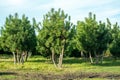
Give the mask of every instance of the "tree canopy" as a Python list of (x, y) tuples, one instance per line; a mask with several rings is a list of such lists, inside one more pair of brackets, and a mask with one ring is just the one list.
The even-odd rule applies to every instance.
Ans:
[(90, 55), (95, 55), (96, 57), (101, 54), (103, 54), (104, 51), (107, 50), (108, 45), (110, 38), (109, 26), (108, 28), (105, 23), (100, 21), (98, 23), (96, 20), (96, 15), (92, 15), (92, 13), (89, 13), (89, 17), (84, 19), (86, 20), (84, 21), (78, 21), (77, 26), (77, 30), (76, 28), (77, 32), (77, 36), (78, 44), (80, 47), (78, 48), (82, 48), (80, 49), (86, 53), (89, 53), (89, 58), (90, 56), (91, 63), (93, 63), (92, 56)]
[(82, 21), (78, 20), (77, 25), (74, 25), (71, 21), (71, 17), (62, 10), (61, 9), (55, 10), (53, 7), (51, 10), (46, 13), (43, 17), (43, 21), (39, 23), (38, 24), (34, 17), (32, 21), (31, 21), (24, 15), (20, 18), (18, 14), (16, 13), (13, 15), (9, 15), (6, 19), (3, 27), (1, 27), (0, 34), (0, 50), (8, 51), (13, 53), (14, 59), (14, 63), (22, 63), (27, 60), (29, 51), (34, 53), (36, 52), (46, 57), (46, 56), (50, 57), (50, 58), (56, 67), (62, 68), (63, 58), (64, 56), (68, 56), (74, 53), (74, 54), (78, 53), (78, 55), (81, 51), (81, 55), (83, 54), (85, 58), (90, 58), (91, 63), (96, 62), (94, 63), (99, 63), (103, 58), (104, 54), (106, 50), (110, 50), (110, 52), (115, 58), (120, 57), (119, 53), (120, 53), (119, 47), (120, 49), (120, 29), (118, 23), (117, 23), (113, 25), (107, 17), (107, 22), (101, 21), (97, 21), (96, 19), (96, 15), (91, 13), (91, 11), (88, 16), (89, 17), (85, 17), (84, 21)]
[(58, 67), (62, 68), (60, 67), (62, 67), (62, 63), (63, 55), (67, 46), (66, 44), (70, 41), (68, 41), (71, 37), (71, 29), (73, 25), (70, 21), (70, 16), (67, 15), (69, 14), (65, 14), (63, 10), (59, 9), (57, 10), (59, 11), (56, 11), (52, 8), (45, 16), (44, 14), (44, 18), (42, 24), (42, 28), (39, 33), (38, 37), (40, 44), (41, 47), (42, 45), (41, 50), (46, 50), (46, 49), (50, 51), (51, 51), (52, 55), (52, 59), (54, 64), (56, 65), (55, 61), (54, 60), (54, 55), (59, 54), (59, 58)]
[(29, 18), (24, 15), (23, 15), (21, 19), (19, 17), (17, 13), (13, 16), (12, 15), (8, 15), (10, 16), (6, 18), (6, 19), (4, 27), (2, 31), (2, 37), (1, 35), (2, 40), (3, 48), (7, 48), (9, 51), (13, 52), (15, 60), (15, 64), (17, 60), (16, 55), (16, 53), (18, 58), (19, 56), (18, 62), (20, 62), (20, 58), (24, 58), (20, 56), (24, 56), (26, 53), (24, 52), (32, 51), (33, 49), (34, 47), (35, 49), (36, 43), (36, 37), (35, 33), (34, 26), (33, 27), (28, 19)]

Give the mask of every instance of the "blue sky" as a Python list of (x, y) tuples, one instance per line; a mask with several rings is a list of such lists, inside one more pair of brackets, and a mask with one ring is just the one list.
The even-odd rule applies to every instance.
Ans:
[(117, 21), (119, 24), (120, 22), (120, 0), (0, 0), (0, 26), (3, 26), (5, 21), (6, 16), (10, 15), (8, 14), (13, 14), (17, 12), (20, 16), (23, 14), (24, 14), (29, 17), (30, 21), (33, 17), (35, 17), (37, 21), (41, 21), (43, 17), (44, 13), (45, 14), (52, 8), (58, 9), (59, 8), (63, 9), (64, 11), (70, 15), (72, 20), (71, 20), (75, 25), (78, 19), (79, 20), (83, 20), (85, 16), (86, 17), (87, 17), (89, 12), (95, 13), (97, 17), (98, 21), (99, 20), (105, 21), (107, 17), (108, 18), (113, 22), (113, 23)]

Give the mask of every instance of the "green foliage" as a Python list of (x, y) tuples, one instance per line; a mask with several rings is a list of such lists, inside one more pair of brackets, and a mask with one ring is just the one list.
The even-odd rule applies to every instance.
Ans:
[[(22, 56), (29, 53), (27, 52), (32, 52), (34, 50), (35, 52), (36, 43), (36, 39), (35, 28), (34, 23), (32, 26), (31, 24), (27, 17), (24, 15), (23, 14), (22, 18), (19, 18), (18, 14), (16, 12), (14, 16), (10, 15), (8, 15), (10, 16), (6, 18), (5, 24), (2, 30), (1, 40), (2, 46), (3, 49), (13, 53), (14, 57), (14, 62), (15, 60), (14, 64), (15, 62), (16, 64), (16, 60), (18, 60), (18, 63), (20, 60), (24, 60), (22, 58), (24, 57)], [(17, 55), (17, 58), (16, 57)], [(27, 60), (27, 57), (26, 58)]]
[(113, 28), (111, 32), (112, 36), (112, 41), (110, 45), (110, 51), (111, 53), (115, 58), (120, 57), (120, 28), (117, 23), (113, 25)]
[(101, 20), (98, 25), (98, 27), (95, 33), (96, 35), (95, 45), (97, 46), (95, 46), (97, 53), (95, 54), (102, 54), (108, 49), (109, 43), (111, 39), (111, 36), (110, 29), (111, 31), (110, 27), (106, 26), (106, 24), (101, 22)]
[(77, 37), (76, 41), (77, 39), (76, 43), (77, 41), (77, 47), (78, 49), (87, 53), (89, 53), (89, 56), (91, 55), (90, 53), (93, 53), (91, 54), (97, 56), (96, 57), (96, 58), (100, 55), (101, 55), (107, 50), (108, 46), (108, 44), (110, 41), (111, 36), (109, 35), (111, 35), (110, 32), (110, 28), (108, 25), (107, 27), (105, 23), (100, 21), (98, 23), (96, 20), (96, 16), (94, 15), (91, 14), (93, 13), (89, 13), (89, 17), (84, 19), (86, 20), (84, 21), (78, 21), (77, 26), (77, 32), (76, 39)]
[(63, 56), (64, 50), (66, 50), (67, 45), (65, 45), (69, 43), (69, 39), (73, 38), (72, 37), (71, 33), (71, 29), (73, 25), (70, 21), (70, 16), (67, 15), (69, 14), (65, 14), (63, 10), (59, 9), (57, 10), (59, 11), (55, 11), (52, 7), (51, 11), (50, 11), (45, 15), (44, 16), (43, 22), (42, 23), (42, 27), (40, 31), (39, 32), (38, 38), (39, 42), (39, 48), (41, 52), (50, 51), (49, 53), (52, 53), (53, 50), (55, 54), (59, 54)]
[(17, 50), (20, 51), (27, 51), (31, 50), (30, 51), (34, 48), (35, 48), (36, 42), (36, 37), (35, 33), (34, 28), (30, 23), (30, 21), (29, 21), (27, 16), (26, 18), (24, 14), (22, 17), (22, 19), (19, 18), (17, 12), (14, 16), (10, 15), (6, 19), (5, 25), (2, 31), (3, 46), (4, 48), (6, 47), (12, 52), (16, 52)]
[(95, 43), (94, 43), (96, 39), (96, 34), (95, 33), (97, 29), (98, 25), (97, 27), (98, 24), (94, 16), (93, 18), (91, 13), (89, 13), (89, 17), (87, 18), (85, 18), (85, 22), (83, 21), (78, 21), (77, 26), (77, 30), (76, 28), (77, 32), (77, 35), (76, 35), (78, 42), (77, 41), (79, 48), (78, 46), (79, 50), (87, 51), (85, 52), (93, 51), (95, 47)]
[(0, 50), (2, 49), (2, 45), (1, 44), (2, 44), (2, 40), (0, 35)]
[[(80, 52), (80, 51), (87, 54), (87, 57), (91, 55), (97, 59), (98, 56), (103, 56), (103, 54), (108, 48), (109, 47), (111, 54), (115, 57), (120, 57), (120, 49), (119, 51), (120, 45), (120, 29), (118, 24), (117, 23), (113, 25), (111, 23), (109, 19), (107, 17), (107, 25), (105, 22), (99, 21), (99, 23), (96, 19), (96, 15), (91, 13), (90, 12), (88, 17), (87, 18), (86, 16), (84, 21), (78, 21), (76, 26), (74, 26), (71, 22), (71, 17), (62, 10), (60, 9), (56, 10), (55, 11), (53, 7), (48, 13), (43, 16), (43, 20), (41, 23), (41, 24), (36, 22), (35, 18), (33, 18), (33, 24), (31, 24), (29, 18), (24, 15), (22, 15), (22, 19), (21, 17), (20, 19), (17, 13), (14, 15), (9, 15), (6, 19), (4, 26), (0, 28), (0, 50), (8, 51), (18, 53), (16, 54), (21, 54), (29, 52), (35, 52), (37, 48), (37, 52), (39, 52), (44, 56), (50, 56), (53, 54), (58, 58), (59, 55), (59, 62), (61, 58), (61, 62), (64, 54), (64, 56), (70, 55), (73, 53), (75, 54)], [(35, 31), (36, 29), (36, 34), (38, 30), (38, 32), (37, 39), (36, 36)], [(40, 24), (40, 28), (39, 26)]]
[(50, 12), (48, 12), (45, 16), (44, 14), (44, 19), (42, 25), (43, 23), (42, 28), (39, 32), (39, 33), (38, 37), (40, 42), (40, 46), (42, 45), (43, 47), (50, 48), (56, 48), (56, 53), (60, 54), (58, 53), (60, 53), (58, 47), (59, 45), (59, 47), (63, 45), (60, 44), (64, 44), (63, 41), (64, 43), (64, 39), (66, 39), (70, 36), (72, 35), (69, 35), (70, 31), (70, 29), (72, 25), (70, 22), (70, 21), (67, 17), (69, 16), (63, 12), (65, 11), (60, 10), (60, 9), (57, 11), (56, 11), (53, 9), (52, 8)]

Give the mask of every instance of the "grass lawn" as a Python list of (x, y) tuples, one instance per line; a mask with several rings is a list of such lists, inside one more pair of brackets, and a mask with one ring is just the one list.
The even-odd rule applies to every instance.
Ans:
[[(117, 79), (119, 80), (120, 76), (120, 59), (116, 61), (111, 60), (111, 58), (108, 58), (104, 59), (103, 64), (99, 64), (95, 65), (96, 64), (90, 64), (89, 61), (85, 62), (80, 58), (65, 58), (63, 62), (63, 68), (61, 69), (55, 68), (54, 66), (49, 59), (44, 58), (40, 56), (34, 56), (29, 58), (27, 63), (26, 61), (23, 65), (21, 64), (16, 64), (16, 66), (13, 62), (13, 59), (11, 55), (10, 58), (7, 54), (7, 56), (3, 55), (0, 55), (0, 80), (2, 79), (3, 80), (22, 80), (20, 79), (24, 80), (28, 79), (29, 80), (51, 80), (50, 78), (58, 80), (60, 77), (62, 80), (66, 80), (67, 77), (71, 79), (78, 80), (98, 80), (115, 79), (113, 78), (117, 76)], [(42, 77), (39, 77), (40, 76)], [(82, 77), (83, 76), (85, 77)]]

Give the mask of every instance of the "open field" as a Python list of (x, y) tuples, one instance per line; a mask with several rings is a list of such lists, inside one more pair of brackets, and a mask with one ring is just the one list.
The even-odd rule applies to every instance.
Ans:
[(6, 56), (4, 56), (0, 55), (0, 80), (120, 80), (120, 59), (116, 61), (110, 60), (113, 58), (105, 58), (103, 62), (103, 64), (99, 64), (95, 65), (96, 64), (90, 64), (87, 60), (86, 63), (83, 59), (79, 58), (65, 58), (63, 62), (63, 67), (62, 69), (58, 69), (54, 67), (54, 66), (49, 59), (44, 58), (40, 56), (34, 56), (29, 58), (27, 63), (26, 61), (23, 65), (21, 64), (14, 65), (13, 62), (12, 56), (9, 57), (8, 55)]

